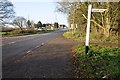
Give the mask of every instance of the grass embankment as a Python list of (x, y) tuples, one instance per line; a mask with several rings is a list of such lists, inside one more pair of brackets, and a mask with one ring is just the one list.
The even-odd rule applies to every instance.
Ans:
[[(94, 45), (95, 46), (89, 46), (89, 52), (86, 56), (85, 51), (85, 46), (83, 45), (77, 45), (72, 48), (74, 55), (75, 53), (74, 57), (75, 61), (74, 60), (75, 64), (75, 73), (78, 78), (120, 78), (120, 63), (119, 65), (120, 59), (119, 61), (120, 57), (120, 48), (116, 47), (110, 47)], [(72, 34), (71, 32), (66, 32), (62, 35), (65, 37), (73, 40), (84, 41), (85, 41), (85, 35), (83, 36), (79, 33)], [(101, 42), (109, 42), (111, 41), (117, 42), (117, 40), (115, 41), (115, 37), (110, 39), (108, 37), (107, 39), (100, 37), (100, 34), (99, 36), (95, 38), (95, 36), (91, 34), (90, 37), (90, 41)]]
[(73, 34), (70, 32), (66, 32), (62, 35), (65, 37), (69, 39), (75, 40), (79, 40), (77, 41), (82, 40), (82, 41), (85, 40), (85, 35), (83, 36), (77, 33)]
[(73, 50), (75, 54), (75, 72), (77, 77), (88, 78), (120, 78), (120, 63), (119, 65), (120, 53), (119, 55), (120, 51), (120, 48), (116, 47), (111, 47), (91, 46), (89, 47), (89, 51), (87, 55), (85, 53), (85, 46), (81, 45), (77, 45), (73, 47)]
[(38, 34), (46, 33), (54, 31), (55, 30), (41, 30), (43, 31), (35, 30), (24, 30), (24, 32), (23, 32), (19, 30), (13, 30), (15, 31), (7, 32), (0, 32), (0, 33), (3, 37), (7, 36), (5, 37), (10, 36), (21, 36), (25, 35)]
[[(102, 35), (98, 34), (91, 33), (90, 36), (90, 42), (107, 42), (118, 43), (118, 40), (120, 38), (115, 35), (111, 35), (110, 37), (106, 38)], [(66, 32), (62, 35), (65, 36), (67, 38), (74, 40), (81, 41), (85, 41), (86, 37), (87, 36), (83, 33), (81, 33), (77, 31), (77, 32), (73, 34), (69, 31)]]

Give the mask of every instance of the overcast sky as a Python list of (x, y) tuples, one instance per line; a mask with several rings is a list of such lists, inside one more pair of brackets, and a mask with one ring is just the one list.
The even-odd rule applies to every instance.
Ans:
[(29, 17), (29, 19), (34, 21), (36, 24), (39, 20), (40, 21), (43, 23), (54, 23), (56, 21), (60, 24), (66, 24), (67, 26), (67, 16), (61, 13), (56, 12), (56, 4), (57, 6), (56, 2), (60, 0), (10, 0), (14, 5), (15, 8), (14, 9), (16, 13), (16, 16), (22, 16), (28, 19)]

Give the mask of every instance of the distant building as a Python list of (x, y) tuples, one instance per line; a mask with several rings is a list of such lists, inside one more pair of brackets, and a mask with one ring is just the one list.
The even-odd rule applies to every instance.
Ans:
[[(53, 30), (54, 28), (54, 24), (48, 23), (44, 23), (43, 26), (43, 28), (49, 29)], [(67, 26), (63, 24), (60, 24), (59, 27), (60, 28), (65, 29), (63, 28), (67, 28)]]
[(63, 24), (60, 24), (59, 27), (65, 29), (63, 28), (67, 28), (67, 26)]
[(44, 26), (42, 27), (46, 27), (53, 26), (53, 24), (47, 23), (46, 23), (42, 25)]
[(54, 30), (54, 25), (50, 23), (44, 23), (42, 28), (49, 30)]

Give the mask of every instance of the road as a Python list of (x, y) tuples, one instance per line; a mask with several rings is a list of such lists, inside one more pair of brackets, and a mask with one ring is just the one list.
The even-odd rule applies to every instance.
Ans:
[(3, 67), (2, 72), (3, 72), (2, 75), (3, 78), (68, 78), (73, 77), (72, 74), (72, 63), (71, 65), (72, 58), (70, 55), (71, 51), (70, 50), (71, 44), (72, 42), (65, 39), (60, 36), (67, 30), (57, 30), (59, 31), (50, 32), (52, 33), (38, 34), (25, 36), (13, 37), (8, 37), (1, 39), (3, 40), (2, 49), (2, 69)]
[(2, 45), (2, 56), (3, 62), (5, 62), (15, 56), (21, 55), (21, 53), (27, 52), (27, 53), (35, 49), (36, 48), (37, 48), (51, 40), (57, 37), (65, 31), (66, 30), (58, 30), (60, 31), (55, 31), (50, 33), (40, 34), (31, 35), (25, 36), (15, 37), (11, 37), (3, 38), (2, 41), (3, 45), (2, 43), (3, 47)]

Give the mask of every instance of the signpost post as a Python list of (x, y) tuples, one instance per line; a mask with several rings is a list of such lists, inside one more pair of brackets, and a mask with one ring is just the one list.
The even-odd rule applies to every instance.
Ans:
[(87, 24), (86, 35), (86, 39), (85, 46), (86, 44), (85, 53), (88, 54), (89, 46), (89, 40), (90, 28), (90, 24), (91, 12), (103, 12), (107, 9), (92, 9), (92, 6), (91, 3), (88, 7), (88, 15)]
[(91, 3), (88, 7), (88, 18), (87, 23), (86, 36), (86, 41), (85, 45), (86, 45), (85, 53), (87, 54), (88, 52), (89, 46), (88, 48), (89, 44), (89, 39), (90, 27), (90, 22), (91, 14), (92, 6)]

